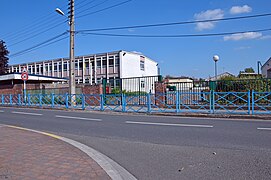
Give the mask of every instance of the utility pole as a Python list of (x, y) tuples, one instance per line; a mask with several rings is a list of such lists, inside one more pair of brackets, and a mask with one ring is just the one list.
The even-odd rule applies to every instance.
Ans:
[(70, 59), (69, 84), (69, 88), (70, 86), (69, 92), (71, 96), (71, 104), (74, 105), (75, 103), (75, 99), (76, 99), (74, 95), (76, 94), (75, 76), (74, 70), (75, 66), (75, 61), (74, 44), (75, 35), (74, 12), (75, 9), (74, 4), (74, 0), (69, 0), (69, 6), (70, 4), (69, 11), (69, 17), (70, 23), (69, 21), (70, 29)]

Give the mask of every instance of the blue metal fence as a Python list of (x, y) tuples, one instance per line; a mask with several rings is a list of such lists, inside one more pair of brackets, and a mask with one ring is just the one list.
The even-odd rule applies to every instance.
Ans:
[(15, 106), (38, 107), (61, 108), (67, 108), (89, 110), (107, 111), (130, 112), (157, 113), (182, 113), (186, 112), (214, 114), (271, 114), (271, 92), (256, 92), (252, 91), (244, 92), (216, 92), (212, 91), (208, 92), (191, 92), (173, 91), (165, 93), (146, 93), (141, 95), (121, 94), (78, 94), (74, 95), (64, 94), (32, 94), (22, 95), (20, 94), (16, 95), (10, 94), (0, 95), (0, 105), (5, 106)]

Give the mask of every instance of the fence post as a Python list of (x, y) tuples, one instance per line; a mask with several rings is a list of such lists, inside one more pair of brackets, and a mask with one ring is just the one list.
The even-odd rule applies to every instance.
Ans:
[(69, 107), (68, 97), (68, 93), (66, 93), (65, 96), (65, 104), (67, 110)]
[(2, 105), (4, 105), (4, 97), (3, 93), (1, 97), (2, 99)]
[(179, 113), (180, 111), (180, 100), (179, 91), (176, 91), (175, 95), (176, 97), (176, 112)]
[(10, 104), (12, 107), (12, 94), (10, 94)]
[(151, 92), (147, 93), (147, 112), (150, 113), (151, 113)]
[(126, 95), (122, 93), (121, 95), (122, 97), (121, 96), (122, 104), (122, 112), (126, 112)]
[(55, 103), (54, 93), (51, 94), (52, 107), (53, 109), (54, 107), (54, 101)]
[(39, 107), (42, 107), (42, 96), (43, 95), (39, 94)]
[(213, 114), (214, 114), (214, 98), (215, 100), (214, 96), (214, 92), (212, 89), (210, 92), (210, 113)]
[(30, 94), (28, 94), (28, 106), (32, 105), (31, 104)]
[(250, 114), (250, 89), (247, 93), (247, 102), (248, 110), (248, 114)]
[(103, 111), (104, 111), (104, 95), (102, 93), (100, 96), (100, 110)]
[(83, 94), (81, 94), (82, 102), (82, 110), (85, 110), (85, 95)]
[(254, 94), (255, 94), (254, 90), (252, 90), (251, 99), (252, 99), (252, 103), (251, 108), (252, 106), (251, 110), (252, 108), (251, 112), (253, 116), (254, 115), (254, 111), (255, 103)]
[(18, 94), (18, 105), (21, 106), (21, 96), (22, 95)]

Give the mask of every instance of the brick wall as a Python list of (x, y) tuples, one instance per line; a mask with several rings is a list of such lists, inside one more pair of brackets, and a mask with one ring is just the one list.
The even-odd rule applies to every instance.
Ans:
[(155, 102), (156, 106), (160, 107), (160, 108), (164, 107), (166, 100), (165, 94), (164, 94), (166, 91), (166, 84), (163, 82), (155, 82)]

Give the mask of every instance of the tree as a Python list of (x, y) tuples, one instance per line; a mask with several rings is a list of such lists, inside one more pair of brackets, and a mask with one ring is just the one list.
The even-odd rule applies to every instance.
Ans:
[(9, 52), (6, 47), (5, 42), (2, 40), (0, 40), (0, 75), (5, 74), (6, 74), (7, 71), (9, 58), (8, 57)]
[(251, 67), (249, 68), (245, 68), (244, 71), (246, 73), (255, 73), (254, 69)]

